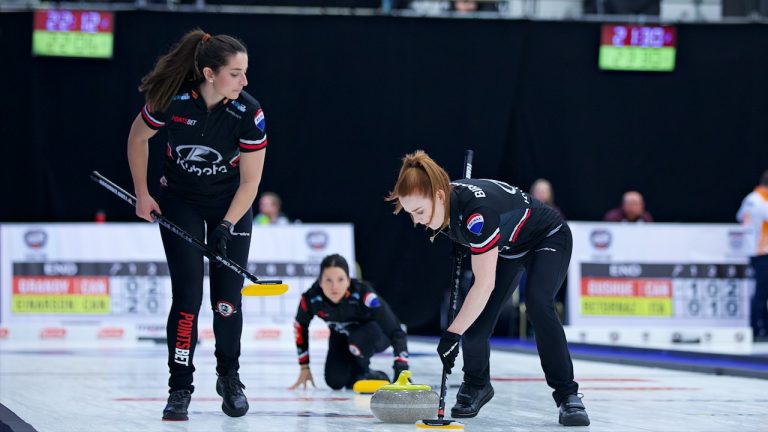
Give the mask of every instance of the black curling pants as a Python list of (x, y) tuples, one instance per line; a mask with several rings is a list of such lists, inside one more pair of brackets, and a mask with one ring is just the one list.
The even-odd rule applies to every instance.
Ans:
[(751, 300), (751, 309), (750, 320), (753, 331), (754, 337), (763, 337), (768, 335), (768, 311), (766, 304), (768, 301), (768, 254), (750, 257), (750, 264), (753, 270), (756, 285), (755, 293)]
[(345, 330), (349, 334), (344, 334), (334, 330), (330, 332), (328, 351), (325, 366), (325, 379), (328, 386), (337, 390), (346, 386), (351, 388), (355, 381), (362, 378), (369, 369), (370, 358), (376, 353), (387, 349), (391, 343), (376, 322), (372, 321), (358, 325), (350, 325)]
[(472, 385), (481, 386), (490, 382), (490, 338), (503, 306), (508, 300), (516, 288), (523, 272), (527, 272), (526, 310), (535, 332), (535, 338), (541, 363), (548, 385), (554, 389), (553, 396), (558, 406), (563, 398), (578, 391), (578, 385), (574, 380), (573, 367), (563, 328), (555, 308), (555, 297), (567, 273), (572, 250), (572, 239), (570, 229), (564, 223), (560, 230), (551, 236), (544, 239), (521, 258), (513, 260), (498, 258), (495, 287), (485, 308), (478, 318), (463, 335), (464, 381)]
[[(194, 351), (197, 340), (198, 319), (203, 295), (203, 283), (205, 262), (203, 253), (176, 234), (161, 226), (160, 230), (170, 272), (173, 298), (167, 324), (168, 364), (170, 372), (169, 391), (184, 389), (193, 391)], [(210, 284), (210, 303), (213, 310), (213, 328), (215, 339), (216, 372), (221, 375), (239, 370), (240, 342), (243, 322), (241, 289), (243, 285), (243, 278), (227, 268), (211, 263), (209, 270)], [(225, 216), (229, 204), (218, 206), (203, 206), (193, 205), (165, 192), (159, 203), (163, 216), (198, 239), (206, 239)], [(227, 257), (245, 268), (249, 252), (252, 224), (252, 212), (247, 212), (234, 226), (232, 238), (228, 243)]]

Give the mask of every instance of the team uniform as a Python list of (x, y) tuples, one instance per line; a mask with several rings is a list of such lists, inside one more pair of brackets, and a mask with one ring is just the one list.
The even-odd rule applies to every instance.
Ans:
[[(553, 397), (559, 406), (567, 395), (577, 394), (578, 386), (573, 377), (573, 367), (563, 329), (555, 309), (554, 298), (566, 275), (572, 249), (572, 240), (570, 230), (558, 211), (535, 199), (518, 188), (499, 181), (480, 179), (466, 179), (452, 183), (450, 198), (450, 224), (446, 232), (451, 240), (467, 247), (473, 256), (497, 248), (499, 252), (494, 289), (482, 313), (463, 335), (464, 382), (475, 387), (486, 386), (490, 381), (489, 359), (490, 353), (489, 339), (500, 313), (517, 286), (523, 271), (527, 271), (527, 313), (534, 327), (538, 351), (547, 382), (554, 390)], [(463, 397), (460, 389), (459, 400)]]
[(357, 379), (365, 378), (369, 368), (369, 360), (376, 353), (384, 350), (391, 345), (394, 353), (394, 366), (396, 373), (408, 368), (408, 356), (406, 335), (398, 319), (384, 300), (380, 298), (369, 284), (351, 278), (351, 284), (344, 296), (338, 304), (334, 304), (324, 295), (318, 282), (302, 294), (294, 324), (299, 365), (310, 363), (308, 332), (309, 324), (315, 315), (326, 321), (330, 331), (329, 345), (325, 368), (325, 378), (329, 388), (338, 389), (346, 386), (351, 387)]
[(750, 258), (750, 264), (753, 270), (756, 284), (755, 293), (751, 301), (751, 310), (750, 319), (753, 332), (755, 337), (768, 337), (768, 311), (765, 304), (768, 300), (768, 187), (761, 185), (745, 197), (737, 214), (737, 220), (743, 224), (747, 229), (748, 236), (751, 241), (752, 256)]
[[(264, 150), (267, 145), (264, 115), (258, 102), (244, 91), (236, 100), (225, 99), (210, 110), (195, 88), (184, 86), (173, 98), (168, 108), (161, 112), (153, 111), (148, 104), (141, 109), (141, 117), (152, 130), (165, 129), (168, 137), (159, 203), (164, 216), (197, 238), (209, 238), (213, 230), (223, 219), (239, 186), (240, 179), (239, 164), (241, 154)], [(169, 382), (170, 392), (183, 389), (193, 391), (193, 358), (197, 337), (197, 322), (202, 300), (204, 267), (203, 253), (192, 247), (183, 239), (160, 227), (171, 277), (173, 299), (167, 326), (170, 377)], [(242, 330), (241, 293), (243, 278), (227, 268), (210, 265), (211, 305), (214, 311), (213, 327), (216, 343), (217, 373), (221, 376), (239, 370), (240, 340)], [(247, 262), (252, 224), (252, 212), (247, 212), (231, 229), (232, 239), (228, 242), (227, 256), (243, 267)]]

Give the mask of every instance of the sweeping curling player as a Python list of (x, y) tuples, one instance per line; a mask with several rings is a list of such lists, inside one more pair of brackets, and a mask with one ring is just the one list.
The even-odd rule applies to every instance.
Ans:
[[(279, 280), (261, 280), (246, 270), (230, 259), (221, 256), (212, 250), (203, 242), (195, 238), (184, 230), (157, 212), (152, 212), (152, 215), (159, 224), (188, 242), (203, 252), (212, 261), (217, 261), (236, 273), (254, 283), (247, 285), (240, 290), (243, 296), (274, 296), (284, 294), (288, 289), (288, 285)], [(136, 198), (131, 194), (118, 186), (96, 171), (91, 172), (91, 179), (115, 194), (122, 199), (135, 207), (136, 205)]]

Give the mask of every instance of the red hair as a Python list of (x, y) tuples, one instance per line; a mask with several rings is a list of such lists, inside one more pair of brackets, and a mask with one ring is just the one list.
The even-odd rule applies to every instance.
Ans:
[(440, 229), (448, 225), (449, 220), (450, 198), (451, 185), (447, 172), (441, 167), (422, 150), (406, 155), (403, 159), (403, 163), (396, 183), (393, 189), (386, 198), (387, 201), (393, 201), (395, 206), (394, 214), (398, 214), (402, 209), (398, 198), (415, 194), (419, 194), (432, 199), (432, 215), (434, 215), (438, 191), (442, 191), (445, 195), (444, 204), (445, 208), (444, 217)]

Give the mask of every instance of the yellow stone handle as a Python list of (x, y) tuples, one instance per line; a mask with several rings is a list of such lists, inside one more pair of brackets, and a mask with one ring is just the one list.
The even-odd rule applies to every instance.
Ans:
[(408, 380), (412, 375), (409, 370), (403, 370), (400, 374), (395, 383), (383, 386), (379, 390), (392, 390), (397, 391), (402, 390), (419, 391), (417, 390), (426, 391), (431, 391), (431, 387), (429, 385), (417, 384), (411, 384)]

